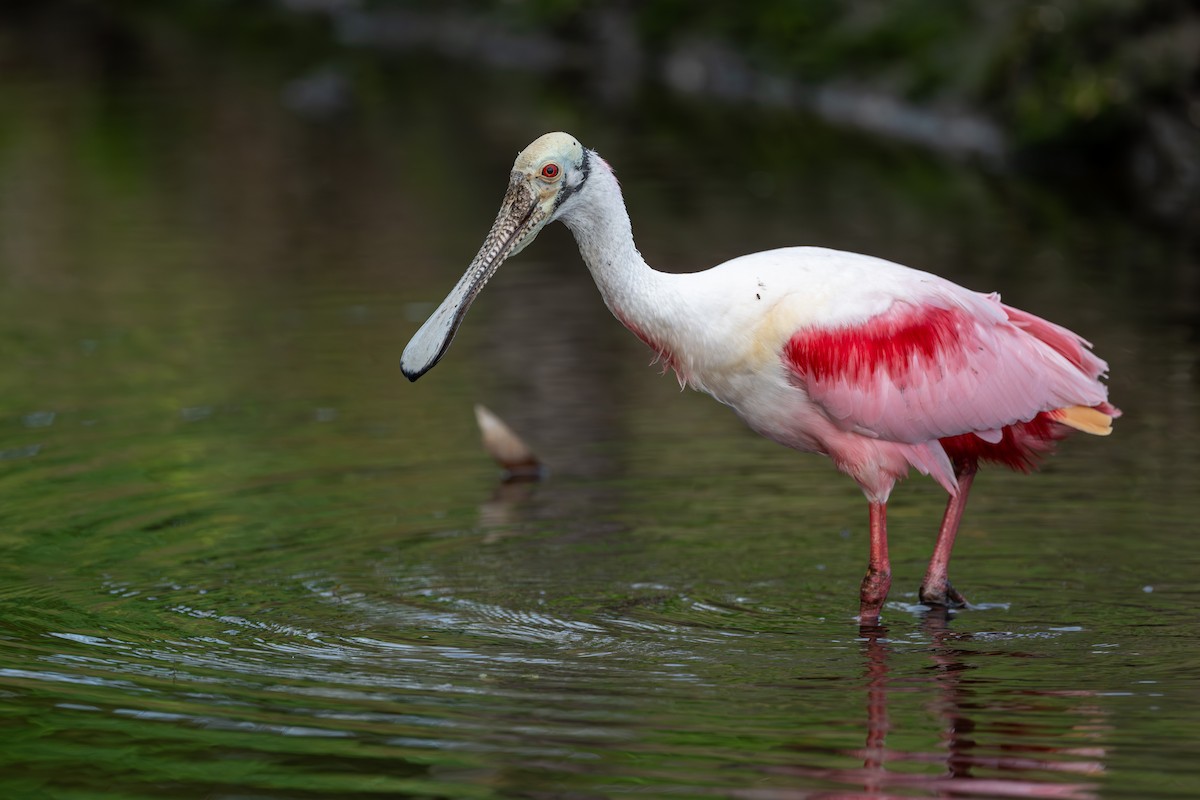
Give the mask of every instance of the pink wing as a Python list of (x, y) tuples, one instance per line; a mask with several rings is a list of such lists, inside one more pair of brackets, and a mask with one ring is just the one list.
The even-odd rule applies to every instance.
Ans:
[(1106, 388), (1096, 379), (1107, 367), (1088, 351), (1089, 343), (1066, 329), (1000, 303), (998, 296), (944, 289), (915, 301), (897, 300), (886, 312), (853, 325), (802, 328), (785, 345), (784, 358), (797, 380), (840, 428), (873, 437), (913, 444), (971, 432), (988, 442), (999, 442), (1003, 426), (1033, 419), (1039, 412), (1079, 405), (1094, 406), (1106, 401)]

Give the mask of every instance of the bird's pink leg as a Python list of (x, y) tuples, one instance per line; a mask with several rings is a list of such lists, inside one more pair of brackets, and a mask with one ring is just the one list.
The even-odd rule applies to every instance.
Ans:
[(886, 503), (871, 502), (869, 506), (870, 512), (870, 550), (868, 571), (862, 582), (860, 592), (860, 622), (864, 623), (878, 620), (881, 609), (889, 591), (891, 578), (886, 526)]
[(948, 566), (955, 538), (965, 507), (976, 470), (975, 464), (959, 464), (956, 473), (958, 484), (958, 493), (949, 499), (944, 517), (939, 530), (934, 550), (918, 594), (920, 602), (926, 605), (952, 607), (966, 607), (966, 598), (950, 584), (948, 578)]

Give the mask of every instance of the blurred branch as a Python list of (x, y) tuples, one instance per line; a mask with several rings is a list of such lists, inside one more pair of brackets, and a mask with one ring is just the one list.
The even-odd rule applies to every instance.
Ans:
[(387, 51), (422, 50), (502, 68), (583, 75), (584, 86), (605, 102), (622, 102), (649, 82), (720, 100), (808, 110), (835, 122), (949, 153), (1038, 169), (1085, 173), (1115, 166), (1153, 196), (1157, 215), (1183, 221), (1200, 203), (1200, 9), (1182, 0), (950, 0), (855, 0), (765, 0), (752, 4), (699, 4), (689, 0), (182, 0), (166, 3), (149, 0), (28, 0), (5, 5), (0, 20), (58, 9), (60, 21), (85, 12), (111, 26), (118, 19), (137, 36), (154, 36), (170, 25), (191, 34), (276, 50), (308, 52), (324, 48)]

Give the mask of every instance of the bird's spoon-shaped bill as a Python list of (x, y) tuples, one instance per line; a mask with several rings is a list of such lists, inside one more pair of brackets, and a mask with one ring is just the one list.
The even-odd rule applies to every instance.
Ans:
[(513, 172), (509, 187), (497, 216), (479, 251), (460, 280), (408, 343), (401, 357), (401, 370), (413, 382), (435, 366), (447, 350), (473, 301), (502, 263), (525, 247), (534, 237), (547, 217), (521, 173)]

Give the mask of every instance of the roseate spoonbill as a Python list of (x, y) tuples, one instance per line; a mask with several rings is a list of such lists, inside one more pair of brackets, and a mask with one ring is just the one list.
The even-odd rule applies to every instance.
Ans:
[(933, 275), (869, 256), (812, 247), (778, 249), (744, 256), (695, 274), (668, 274), (650, 268), (635, 247), (630, 221), (614, 171), (596, 152), (583, 148), (574, 137), (561, 132), (542, 135), (517, 156), (497, 218), (466, 273), (406, 346), (400, 363), (405, 376), (414, 381), (434, 366), (447, 349), (473, 300), (503, 261), (524, 249), (549, 222), (561, 219), (571, 232), (610, 312), (674, 370), (679, 380), (731, 407), (753, 431), (795, 450), (824, 454), (859, 484), (869, 503), (870, 563), (860, 591), (860, 620), (877, 620), (891, 583), (886, 531), (886, 504), (894, 484), (912, 468), (935, 479), (951, 495), (919, 596), (926, 605), (966, 605), (946, 577), (950, 553), (978, 463), (983, 459), (1027, 471), (1071, 430), (1106, 436), (1119, 411), (1107, 402), (1106, 364), (1090, 352), (1090, 344), (1069, 330)]

